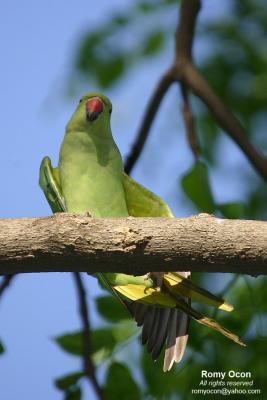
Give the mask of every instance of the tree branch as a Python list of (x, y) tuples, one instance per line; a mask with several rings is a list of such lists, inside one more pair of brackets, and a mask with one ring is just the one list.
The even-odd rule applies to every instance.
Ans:
[(86, 300), (86, 293), (85, 289), (83, 285), (82, 279), (79, 273), (75, 272), (73, 274), (77, 290), (78, 295), (80, 312), (83, 328), (83, 357), (84, 371), (85, 375), (94, 388), (94, 389), (100, 400), (105, 400), (106, 398), (104, 391), (98, 382), (96, 375), (95, 368), (91, 356), (91, 337), (89, 317), (89, 313)]
[[(173, 67), (173, 71), (177, 81), (184, 84), (188, 88), (192, 89), (195, 94), (204, 102), (217, 122), (225, 131), (237, 144), (241, 149), (261, 176), (267, 183), (267, 159), (261, 153), (256, 150), (250, 142), (244, 129), (232, 113), (219, 98), (202, 76), (193, 63), (191, 53), (197, 16), (201, 6), (200, 0), (181, 0), (180, 19), (176, 33), (176, 52), (175, 63)], [(186, 124), (187, 136), (190, 137), (191, 133), (191, 124)]]
[(207, 106), (217, 122), (225, 131), (237, 144), (241, 149), (261, 176), (267, 183), (267, 159), (254, 148), (250, 142), (245, 131), (238, 120), (236, 118), (227, 108), (211, 88), (200, 73), (193, 64), (189, 63), (185, 66), (183, 73), (183, 80)]
[(194, 36), (196, 21), (199, 12), (201, 7), (201, 0), (182, 0), (180, 8), (180, 16), (176, 31), (175, 38), (175, 53), (176, 63), (183, 59), (187, 61), (191, 60), (192, 56), (192, 48)]
[(172, 75), (172, 71), (169, 70), (162, 76), (146, 108), (144, 117), (135, 141), (132, 147), (131, 153), (128, 156), (125, 163), (125, 173), (129, 174), (141, 153), (142, 151), (149, 133), (150, 128), (163, 98), (170, 86), (174, 80)]
[(181, 90), (183, 101), (182, 111), (183, 113), (184, 122), (187, 134), (187, 140), (191, 150), (193, 154), (196, 159), (199, 157), (200, 153), (200, 148), (198, 140), (195, 129), (194, 117), (192, 112), (191, 109), (188, 97), (188, 90), (186, 86), (182, 83), (181, 84)]
[(180, 68), (178, 65), (178, 54), (181, 66), (184, 59), (191, 59), (191, 51), (195, 25), (195, 21), (201, 4), (199, 0), (184, 0), (181, 5), (181, 17), (176, 32), (176, 54), (174, 66), (171, 67), (161, 78), (148, 104), (139, 130), (134, 143), (129, 154), (126, 159), (125, 166), (125, 172), (129, 174), (137, 161), (142, 151), (150, 131), (151, 126), (161, 103), (168, 89), (173, 82), (178, 79)]
[[(136, 141), (126, 162), (126, 172), (129, 173), (140, 155), (147, 137), (153, 120), (160, 105), (161, 101), (170, 85), (174, 81), (179, 82), (184, 90), (192, 89), (196, 96), (198, 96), (207, 106), (217, 122), (225, 131), (237, 144), (263, 179), (267, 182), (267, 159), (251, 144), (243, 127), (230, 110), (229, 111), (202, 76), (192, 61), (192, 48), (194, 37), (196, 21), (201, 5), (201, 0), (182, 0), (181, 2), (179, 23), (176, 30), (175, 41), (175, 59), (167, 74), (164, 75), (152, 97), (145, 113)], [(183, 96), (184, 104), (184, 116), (189, 144), (196, 155), (195, 147), (196, 143), (193, 133), (193, 120), (191, 112), (188, 106), (188, 101)]]
[(12, 275), (7, 275), (3, 277), (0, 285), (0, 298), (3, 295), (4, 291), (8, 288), (11, 283), (11, 282), (15, 276), (14, 274)]
[(60, 213), (50, 217), (15, 219), (0, 219), (0, 273), (4, 275), (22, 272), (63, 272), (67, 271), (78, 272), (122, 272), (132, 274), (144, 274), (149, 271), (161, 271), (188, 270), (202, 272), (235, 272), (253, 275), (267, 274), (267, 222), (257, 221), (219, 219), (207, 214), (201, 214), (193, 217), (177, 219), (173, 218), (92, 218), (76, 214), (68, 214)]

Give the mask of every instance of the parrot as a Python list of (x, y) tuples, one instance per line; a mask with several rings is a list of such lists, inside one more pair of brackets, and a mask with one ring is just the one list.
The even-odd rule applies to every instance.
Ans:
[[(83, 96), (66, 126), (64, 138), (60, 150), (58, 166), (54, 168), (49, 157), (43, 157), (40, 168), (39, 183), (53, 212), (66, 212), (77, 213), (95, 218), (138, 217), (160, 217), (175, 218), (166, 202), (125, 173), (121, 155), (112, 135), (111, 124), (112, 105), (109, 99), (101, 93), (93, 92)], [(187, 343), (190, 318), (219, 332), (240, 345), (245, 346), (238, 336), (223, 327), (213, 319), (209, 318), (191, 307), (191, 300), (212, 306), (225, 311), (233, 311), (233, 306), (215, 295), (193, 283), (189, 271), (153, 273), (153, 271), (140, 276), (117, 273), (95, 273), (96, 278), (126, 307), (138, 326), (142, 328), (141, 340), (155, 362), (164, 349), (163, 371), (169, 371), (174, 364), (182, 360)]]

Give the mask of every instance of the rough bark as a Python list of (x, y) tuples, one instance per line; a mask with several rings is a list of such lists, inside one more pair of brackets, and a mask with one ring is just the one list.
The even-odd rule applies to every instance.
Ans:
[(245, 273), (253, 275), (267, 274), (267, 222), (242, 220), (233, 220), (219, 219), (206, 214), (180, 219), (158, 218), (131, 218), (95, 219), (85, 216), (70, 214), (57, 214), (53, 216), (38, 218), (0, 219), (0, 275), (29, 272), (47, 272), (86, 271), (90, 273), (97, 272), (123, 272), (133, 274), (143, 274), (149, 271), (159, 271), (184, 270), (214, 272), (230, 272)]

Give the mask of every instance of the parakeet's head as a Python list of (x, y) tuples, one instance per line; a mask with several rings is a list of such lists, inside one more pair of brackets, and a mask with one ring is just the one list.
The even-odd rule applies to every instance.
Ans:
[(91, 134), (95, 132), (106, 132), (110, 127), (110, 117), (112, 110), (112, 105), (109, 99), (105, 96), (99, 93), (94, 92), (86, 94), (82, 97), (78, 105), (67, 126), (67, 130), (78, 130), (87, 131)]

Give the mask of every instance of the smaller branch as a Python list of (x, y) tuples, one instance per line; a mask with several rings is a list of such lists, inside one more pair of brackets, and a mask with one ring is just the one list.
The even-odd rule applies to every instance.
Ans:
[(12, 274), (14, 275), (8, 275), (3, 277), (0, 285), (0, 297), (2, 296), (4, 292), (9, 286), (11, 282), (16, 275), (17, 274)]
[[(138, 133), (129, 155), (127, 156), (125, 164), (125, 172), (129, 174), (137, 161), (143, 149), (151, 127), (157, 112), (162, 101), (171, 84), (176, 80), (177, 75), (179, 75), (179, 67), (175, 65), (176, 66), (170, 68), (161, 78), (148, 104)], [(195, 21), (201, 4), (200, 0), (183, 0), (181, 7), (181, 18), (176, 33), (176, 55), (179, 55), (181, 62), (184, 58), (191, 59), (191, 50), (194, 33)]]
[(79, 301), (80, 314), (82, 322), (83, 328), (83, 357), (84, 371), (85, 375), (94, 388), (94, 389), (100, 400), (105, 400), (106, 398), (105, 394), (97, 379), (94, 365), (92, 361), (91, 354), (91, 338), (89, 317), (89, 313), (86, 301), (86, 293), (85, 289), (83, 285), (82, 279), (80, 273), (74, 272), (73, 274), (77, 289)]
[(161, 78), (154, 92), (151, 97), (146, 109), (140, 128), (133, 145), (130, 154), (127, 156), (125, 164), (125, 173), (129, 174), (139, 157), (145, 144), (147, 138), (152, 124), (159, 107), (167, 91), (174, 80), (172, 70), (168, 70)]
[(207, 106), (217, 122), (225, 131), (237, 144), (241, 149), (262, 177), (267, 183), (267, 159), (255, 149), (248, 139), (245, 131), (232, 112), (228, 110), (224, 104), (211, 88), (204, 78), (193, 64), (187, 63), (184, 68), (182, 78), (183, 82), (190, 87), (193, 91)]
[(196, 159), (199, 157), (200, 153), (200, 147), (198, 141), (197, 135), (195, 130), (194, 117), (192, 112), (191, 109), (188, 97), (188, 90), (186, 86), (182, 83), (181, 82), (180, 88), (181, 86), (181, 91), (183, 100), (183, 104), (182, 109), (185, 126), (186, 129), (187, 139), (189, 146), (193, 154)]

